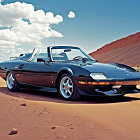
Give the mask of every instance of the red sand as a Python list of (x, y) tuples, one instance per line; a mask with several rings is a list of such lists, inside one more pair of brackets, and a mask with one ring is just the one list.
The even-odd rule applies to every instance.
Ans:
[[(0, 140), (51, 140), (56, 139), (83, 140), (87, 139), (88, 140), (119, 140), (117, 139), (126, 140), (139, 140), (140, 138), (140, 101), (140, 94), (131, 94), (121, 99), (112, 99), (96, 98), (92, 97), (84, 99), (80, 101), (71, 102), (63, 101), (60, 97), (56, 97), (56, 94), (52, 93), (46, 93), (37, 91), (33, 91), (25, 90), (21, 92), (17, 93), (12, 93), (7, 90), (5, 83), (1, 78), (0, 81)], [(8, 135), (13, 128), (17, 129), (18, 133), (15, 135)], [(26, 106), (21, 106), (21, 104), (26, 104)]]
[(91, 56), (96, 59), (100, 61), (98, 62), (109, 63), (119, 63), (126, 64), (132, 66), (140, 66), (140, 36), (140, 32), (135, 34), (134, 34), (122, 39), (118, 40), (106, 45), (94, 52), (90, 53)]

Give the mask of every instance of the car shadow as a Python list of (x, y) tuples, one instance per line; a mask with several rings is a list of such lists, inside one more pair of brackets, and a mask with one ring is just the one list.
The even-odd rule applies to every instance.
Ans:
[(128, 95), (127, 95), (123, 97), (97, 97), (91, 96), (93, 97), (83, 96), (80, 100), (76, 101), (66, 101), (63, 99), (62, 98), (59, 94), (60, 93), (54, 92), (49, 92), (42, 90), (44, 91), (42, 91), (38, 89), (23, 89), (19, 92), (11, 92), (6, 88), (8, 87), (0, 87), (0, 92), (2, 92), (2, 93), (10, 95), (10, 96), (23, 98), (28, 100), (41, 101), (53, 102), (57, 103), (74, 104), (110, 104), (124, 102), (130, 102), (140, 100), (140, 98), (136, 97), (132, 97)]

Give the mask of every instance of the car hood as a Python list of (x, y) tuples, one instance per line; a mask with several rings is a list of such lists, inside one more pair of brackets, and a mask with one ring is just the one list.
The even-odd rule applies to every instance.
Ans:
[(92, 73), (93, 72), (97, 72), (97, 73), (99, 72), (104, 73), (109, 80), (140, 80), (140, 73), (129, 67), (124, 65), (119, 64), (117, 65), (112, 64), (98, 63), (94, 63), (90, 65), (83, 65), (82, 67)]

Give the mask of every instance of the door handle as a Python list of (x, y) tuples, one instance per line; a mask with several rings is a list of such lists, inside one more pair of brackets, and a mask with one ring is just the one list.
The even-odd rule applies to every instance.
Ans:
[(23, 64), (20, 65), (15, 67), (15, 69), (23, 69), (21, 68), (25, 65)]

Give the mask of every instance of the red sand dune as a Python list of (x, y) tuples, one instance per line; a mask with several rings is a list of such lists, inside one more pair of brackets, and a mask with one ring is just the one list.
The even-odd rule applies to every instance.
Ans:
[(126, 64), (132, 66), (140, 66), (140, 36), (140, 32), (137, 33), (129, 36), (113, 42), (102, 47), (96, 51), (89, 54), (90, 55), (94, 58), (99, 60), (99, 62), (110, 63), (121, 63)]

